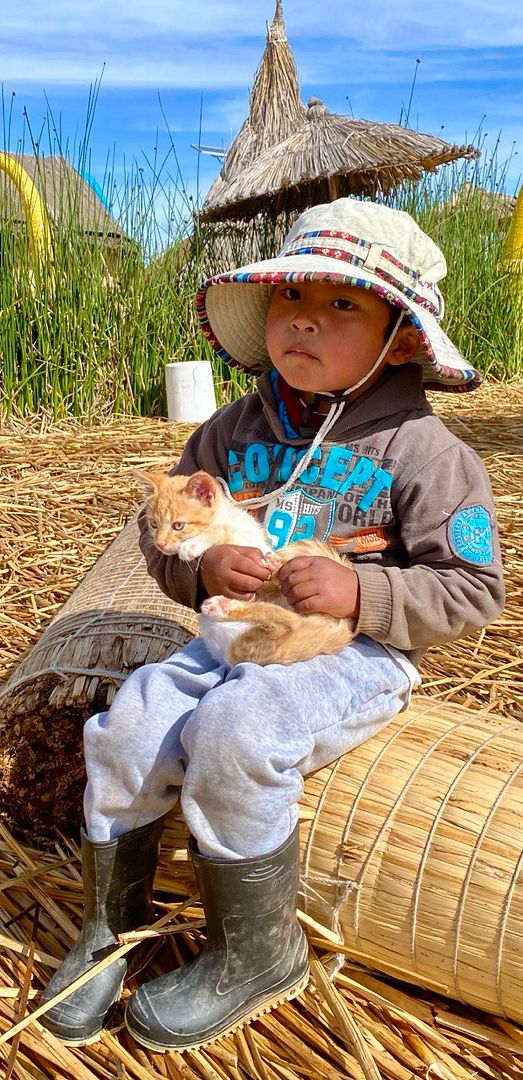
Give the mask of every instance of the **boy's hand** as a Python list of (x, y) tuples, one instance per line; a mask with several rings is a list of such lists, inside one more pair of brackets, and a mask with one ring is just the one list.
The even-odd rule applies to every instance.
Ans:
[(251, 600), (264, 582), (271, 578), (271, 571), (264, 563), (264, 556), (258, 548), (225, 544), (212, 546), (202, 556), (199, 569), (199, 581), (208, 596), (222, 595), (229, 598), (247, 601)]
[(357, 618), (359, 613), (359, 581), (356, 572), (348, 565), (343, 565), (321, 556), (299, 556), (284, 563), (278, 574), (278, 579), (285, 597), (297, 613), (309, 613), (322, 612), (338, 618)]

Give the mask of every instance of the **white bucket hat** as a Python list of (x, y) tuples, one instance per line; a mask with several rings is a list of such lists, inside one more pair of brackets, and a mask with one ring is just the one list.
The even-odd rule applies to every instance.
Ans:
[(210, 277), (203, 283), (197, 295), (197, 309), (202, 328), (217, 354), (229, 364), (256, 376), (271, 368), (265, 337), (266, 319), (274, 284), (315, 280), (337, 282), (369, 289), (405, 313), (420, 334), (420, 347), (412, 360), (421, 365), (425, 384), (430, 389), (465, 391), (476, 389), (483, 377), (466, 361), (439, 325), (445, 305), (436, 283), (446, 276), (447, 266), (442, 252), (407, 213), (376, 203), (346, 197), (308, 209), (295, 221), (278, 256)]

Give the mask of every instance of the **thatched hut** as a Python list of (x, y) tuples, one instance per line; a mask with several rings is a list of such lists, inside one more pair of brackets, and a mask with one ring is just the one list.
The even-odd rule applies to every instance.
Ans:
[[(47, 213), (51, 226), (65, 235), (82, 234), (101, 246), (108, 269), (112, 270), (116, 254), (123, 244), (132, 244), (131, 240), (109, 212), (92, 185), (61, 156), (46, 157), (24, 154), (11, 154), (12, 158), (18, 163), (33, 183)], [(0, 171), (0, 235), (4, 228), (26, 229), (26, 211), (16, 186), (5, 172)]]
[(281, 0), (277, 0), (275, 19), (268, 28), (266, 48), (250, 94), (250, 112), (227, 154), (220, 174), (209, 190), (201, 214), (201, 221), (248, 220), (269, 207), (275, 216), (283, 211), (299, 211), (315, 203), (350, 194), (363, 194), (372, 197), (392, 191), (404, 181), (417, 181), (424, 172), (436, 169), (438, 165), (460, 158), (476, 158), (478, 154), (476, 147), (451, 145), (434, 136), (418, 133), (401, 126), (354, 119), (330, 113), (324, 104), (313, 97), (306, 108), (300, 98), (296, 65), (286, 38)]
[(465, 181), (460, 189), (454, 192), (443, 205), (444, 209), (466, 209), (472, 202), (476, 203), (485, 214), (493, 217), (501, 224), (508, 224), (513, 216), (517, 201), (516, 197), (507, 195), (501, 192), (491, 191), (476, 186), (469, 181)]

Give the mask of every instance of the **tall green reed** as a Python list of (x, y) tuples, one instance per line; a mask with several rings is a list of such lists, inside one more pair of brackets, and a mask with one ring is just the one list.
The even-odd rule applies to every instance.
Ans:
[[(114, 161), (108, 156), (102, 185), (112, 212), (127, 237), (115, 242), (108, 227), (101, 235), (88, 235), (78, 226), (77, 192), (69, 190), (56, 193), (64, 205), (53, 224), (54, 266), (35, 271), (28, 254), (25, 229), (4, 203), (0, 181), (0, 360), (2, 367), (0, 419), (46, 412), (56, 419), (71, 416), (88, 420), (115, 415), (165, 416), (164, 366), (167, 361), (213, 358), (218, 402), (230, 401), (250, 388), (249, 379), (217, 360), (198, 327), (194, 307), (195, 290), (204, 275), (251, 259), (253, 255), (273, 255), (288, 224), (265, 215), (245, 226), (229, 225), (199, 229), (193, 218), (193, 203), (181, 176), (174, 147), (162, 161), (156, 156), (125, 169), (123, 183), (114, 182)], [(495, 196), (503, 187), (504, 173), (493, 155), (483, 163), (459, 163), (395, 193), (393, 204), (410, 211), (443, 249), (448, 262), (448, 276), (442, 286), (446, 301), (445, 328), (468, 359), (481, 370), (498, 378), (522, 376), (519, 309), (514, 297), (514, 278), (502, 259), (507, 223)], [(89, 131), (96, 100), (96, 87), (88, 104), (85, 136), (78, 146), (62, 146), (60, 127), (49, 114), (47, 132), (34, 134), (27, 124), (27, 145), (16, 149), (39, 154), (46, 133), (49, 151), (69, 157), (80, 171), (90, 172)], [(4, 102), (4, 131), (10, 123)]]

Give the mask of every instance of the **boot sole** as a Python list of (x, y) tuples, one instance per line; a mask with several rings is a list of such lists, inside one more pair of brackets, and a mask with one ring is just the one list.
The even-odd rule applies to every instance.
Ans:
[(98, 1032), (88, 1038), (76, 1039), (72, 1039), (62, 1038), (57, 1034), (50, 1032), (50, 1029), (45, 1029), (46, 1031), (51, 1033), (59, 1041), (61, 1045), (79, 1048), (90, 1046), (99, 1041), (102, 1037), (106, 1029), (104, 1025)]
[(266, 1000), (231, 1025), (208, 1037), (188, 1044), (176, 1044), (169, 1046), (162, 1045), (146, 1039), (134, 1032), (125, 1019), (127, 1029), (136, 1042), (155, 1052), (164, 1053), (173, 1050), (180, 1052), (195, 1050), (211, 1044), (218, 1039), (234, 1033), (261, 1016), (270, 1012), (278, 1006), (299, 996), (307, 987), (310, 977), (310, 971), (308, 968), (298, 983), (277, 995), (275, 998)]

